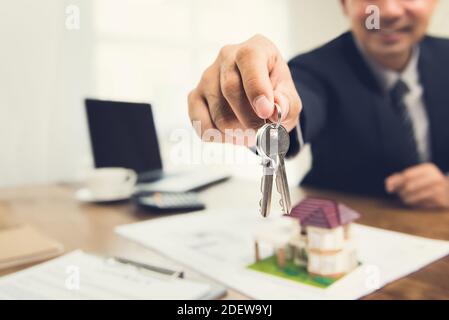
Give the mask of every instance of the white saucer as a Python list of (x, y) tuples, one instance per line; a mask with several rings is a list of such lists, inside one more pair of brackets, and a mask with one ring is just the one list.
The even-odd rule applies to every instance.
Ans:
[(109, 202), (116, 201), (121, 201), (129, 199), (132, 193), (133, 192), (129, 192), (121, 194), (116, 194), (107, 196), (97, 197), (94, 196), (89, 189), (85, 188), (80, 188), (82, 189), (77, 190), (75, 194), (75, 198), (79, 201), (81, 202), (94, 203)]

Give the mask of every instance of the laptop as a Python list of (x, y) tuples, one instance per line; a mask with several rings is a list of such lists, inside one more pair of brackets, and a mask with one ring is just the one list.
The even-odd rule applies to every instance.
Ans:
[(186, 192), (196, 190), (227, 179), (228, 175), (224, 173), (201, 170), (179, 173), (168, 173), (164, 170), (151, 105), (147, 103), (137, 103), (99, 100), (95, 99), (86, 99), (85, 104), (95, 168), (114, 167), (120, 167), (132, 169), (138, 174), (138, 190), (166, 192)]

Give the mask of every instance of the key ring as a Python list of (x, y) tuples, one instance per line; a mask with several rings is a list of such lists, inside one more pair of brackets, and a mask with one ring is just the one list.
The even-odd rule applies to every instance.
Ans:
[[(275, 123), (273, 122), (269, 124), (268, 121), (269, 120), (265, 119), (265, 125), (270, 124), (268, 125), (272, 128), (276, 130), (278, 130), (282, 123), (281, 124), (282, 116), (282, 112), (280, 106), (276, 103), (274, 103), (274, 108), (276, 108), (277, 116), (277, 122)], [(274, 164), (274, 166), (276, 169), (279, 163), (279, 160), (276, 156), (276, 159), (272, 159)], [(261, 149), (259, 153), (263, 154), (266, 158), (271, 158), (262, 150)], [(257, 141), (261, 140), (260, 139), (260, 132), (261, 134), (260, 130), (257, 135)]]
[[(277, 118), (276, 127), (274, 128), (278, 129), (280, 127), (282, 119), (282, 112), (280, 106), (276, 103), (274, 103), (274, 107), (276, 110), (277, 114)], [(268, 122), (267, 118), (266, 120), (265, 118), (265, 124), (269, 123)]]
[(274, 103), (274, 107), (276, 108), (277, 114), (277, 118), (276, 129), (278, 129), (281, 124), (282, 116), (282, 112), (280, 106), (276, 103)]
[[(262, 133), (261, 129), (265, 126), (269, 125), (272, 128), (277, 130), (281, 126), (282, 112), (280, 106), (276, 103), (274, 103), (274, 107), (276, 108), (277, 116), (277, 122), (275, 123), (269, 123), (267, 119), (265, 119), (265, 125), (259, 129), (256, 135), (256, 141), (257, 141), (256, 145), (258, 145), (261, 143)], [(270, 158), (263, 150), (257, 147), (256, 148), (258, 154), (266, 158)], [(278, 159), (274, 160), (273, 158), (274, 166), (277, 167), (278, 163)]]

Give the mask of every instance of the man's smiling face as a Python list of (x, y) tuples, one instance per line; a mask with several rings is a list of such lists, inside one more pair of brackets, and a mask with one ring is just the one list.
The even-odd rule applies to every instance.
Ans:
[[(437, 3), (437, 0), (341, 0), (345, 14), (348, 16), (353, 33), (365, 50), (372, 56), (381, 59), (391, 58), (398, 55), (408, 54), (413, 46), (421, 40), (426, 33), (432, 14)], [(369, 30), (365, 23), (370, 13), (367, 13), (367, 7), (371, 5), (378, 6), (380, 15), (380, 30)]]

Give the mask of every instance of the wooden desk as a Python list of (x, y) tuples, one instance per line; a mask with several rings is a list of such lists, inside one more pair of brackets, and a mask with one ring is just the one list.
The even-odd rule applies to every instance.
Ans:
[[(113, 233), (114, 226), (158, 217), (138, 210), (128, 203), (101, 205), (81, 204), (74, 200), (74, 188), (66, 185), (53, 185), (51, 186), (11, 188), (0, 189), (0, 228), (25, 223), (32, 225), (64, 244), (67, 252), (78, 248), (103, 255), (119, 255), (166, 265), (177, 265), (172, 261), (168, 260), (158, 254), (119, 237)], [(292, 191), (293, 201), (298, 201), (305, 195), (329, 197), (341, 201), (362, 213), (361, 223), (377, 227), (438, 239), (449, 240), (449, 212), (428, 212), (408, 210), (395, 203), (388, 201), (313, 190), (298, 189)], [(399, 280), (366, 297), (366, 299), (449, 299), (449, 256), (407, 277)], [(201, 197), (206, 203), (209, 209), (230, 208), (230, 203), (236, 207), (252, 205), (257, 206), (259, 199), (258, 184), (233, 180), (202, 192)], [(191, 270), (187, 270), (187, 277), (209, 281)], [(233, 299), (244, 299), (245, 297), (231, 290), (226, 298)], [(22, 268), (15, 268), (0, 271), (1, 276)]]

